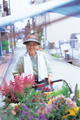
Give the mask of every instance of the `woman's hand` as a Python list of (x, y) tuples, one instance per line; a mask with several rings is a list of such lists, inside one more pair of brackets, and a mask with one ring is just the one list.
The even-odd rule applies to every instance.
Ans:
[(49, 76), (48, 74), (48, 81), (49, 85), (53, 85), (54, 84), (50, 82), (53, 81), (50, 74)]

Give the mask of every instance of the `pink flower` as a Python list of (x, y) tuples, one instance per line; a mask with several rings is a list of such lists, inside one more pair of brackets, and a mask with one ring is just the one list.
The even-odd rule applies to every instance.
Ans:
[[(34, 85), (35, 81), (34, 76), (30, 75), (23, 78), (23, 76), (17, 75), (14, 80), (13, 82), (11, 79), (8, 85), (7, 82), (4, 80), (3, 79), (3, 83), (4, 84), (0, 85), (0, 89), (2, 96), (7, 96), (8, 98), (9, 103), (11, 101), (12, 102), (16, 102), (17, 100), (17, 96), (16, 96), (18, 92), (18, 95), (23, 95), (24, 94), (25, 95), (26, 94), (25, 91), (26, 88), (29, 88), (30, 85)], [(6, 100), (5, 102), (7, 102)]]
[(33, 86), (35, 82), (34, 76), (30, 75), (24, 77), (23, 84), (24, 88), (29, 88), (30, 84), (31, 85)]

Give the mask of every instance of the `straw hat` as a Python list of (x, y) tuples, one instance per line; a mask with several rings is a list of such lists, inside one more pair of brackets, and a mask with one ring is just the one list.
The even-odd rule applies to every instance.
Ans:
[(35, 42), (39, 44), (40, 45), (39, 39), (36, 35), (32, 34), (30, 35), (28, 35), (23, 43), (24, 44), (28, 44), (26, 43), (33, 41), (31, 42)]

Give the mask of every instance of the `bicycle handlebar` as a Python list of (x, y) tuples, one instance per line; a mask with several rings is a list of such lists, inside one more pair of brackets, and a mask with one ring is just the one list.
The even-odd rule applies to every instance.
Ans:
[(66, 81), (62, 79), (57, 80), (51, 81), (51, 83), (60, 82), (62, 81), (66, 83), (69, 89), (71, 94), (73, 93), (72, 89), (71, 89)]
[[(69, 89), (71, 94), (73, 93), (72, 89), (69, 87), (68, 83), (65, 80), (62, 79), (54, 80), (54, 81), (51, 81), (51, 85), (52, 83), (60, 82), (62, 81), (66, 83)], [(34, 85), (34, 87), (40, 86), (39, 85), (47, 85), (48, 84), (48, 79), (46, 79), (46, 82), (43, 82), (44, 83), (36, 84), (36, 85)], [(45, 79), (44, 79), (45, 80)]]

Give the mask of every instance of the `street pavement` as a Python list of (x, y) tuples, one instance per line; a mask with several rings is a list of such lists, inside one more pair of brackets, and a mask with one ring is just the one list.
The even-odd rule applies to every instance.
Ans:
[[(47, 52), (46, 53), (46, 54), (48, 58), (49, 59), (53, 74), (52, 79), (54, 80), (63, 79), (69, 84), (73, 91), (74, 91), (76, 83), (77, 85), (78, 83), (78, 87), (80, 91), (80, 67), (72, 66), (74, 65), (65, 62), (61, 60), (56, 59), (53, 57)], [(22, 44), (22, 41), (19, 41), (17, 44), (15, 49), (14, 50), (14, 54), (11, 58), (10, 62), (8, 64), (7, 68), (4, 76), (6, 81), (9, 83), (9, 82), (11, 79), (14, 80), (12, 73), (13, 70), (16, 62), (19, 56), (24, 53), (26, 49), (25, 50), (25, 45)], [(58, 83), (58, 87), (60, 87), (60, 83)], [(1, 101), (3, 99), (0, 99), (0, 103)], [(3, 105), (1, 104), (0, 104), (1, 107)], [(56, 84), (52, 85), (55, 86), (55, 85)], [(1, 67), (0, 69), (1, 71)]]
[(9, 83), (10, 80), (14, 80), (14, 78), (12, 74), (12, 72), (14, 68), (16, 62), (21, 54), (23, 54), (26, 50), (25, 44), (24, 46), (21, 40), (17, 40), (19, 41), (16, 43), (16, 48), (14, 49), (14, 53), (10, 62), (9, 67), (7, 71), (5, 76), (5, 80)]
[(77, 83), (80, 90), (80, 68), (72, 65), (73, 64), (65, 63), (67, 62), (57, 60), (52, 57), (49, 58), (50, 62), (51, 66), (52, 66), (53, 76), (53, 80), (61, 79), (65, 80), (69, 85), (70, 83), (70, 85), (74, 92), (75, 86)]

